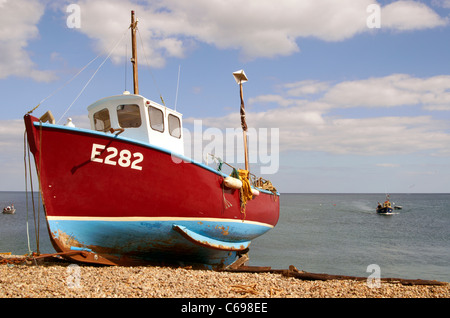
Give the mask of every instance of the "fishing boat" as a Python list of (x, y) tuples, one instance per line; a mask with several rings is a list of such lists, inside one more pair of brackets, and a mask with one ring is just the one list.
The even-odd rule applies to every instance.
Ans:
[(11, 206), (7, 206), (3, 208), (3, 212), (1, 213), (8, 214), (15, 214), (16, 210), (17, 209), (15, 209), (13, 204), (9, 205)]
[(378, 202), (376, 212), (380, 214), (391, 214), (393, 213), (393, 209), (392, 204), (391, 204), (389, 195), (386, 195), (386, 199), (382, 204)]
[[(100, 99), (87, 107), (91, 130), (56, 124), (51, 111), (38, 118), (29, 113), (24, 116), (28, 146), (34, 158), (51, 241), (58, 254), (72, 261), (112, 265), (160, 264), (165, 265), (188, 265), (209, 268), (222, 268), (236, 264), (247, 258), (251, 241), (275, 227), (279, 217), (279, 194), (268, 180), (250, 178), (247, 155), (248, 151), (244, 132), (245, 169), (235, 169), (233, 176), (184, 156), (182, 114), (139, 94), (136, 43), (137, 21), (133, 10), (131, 16), (132, 55), (134, 94), (128, 92)], [(242, 83), (247, 80), (245, 73), (241, 71), (233, 73), (240, 87), (241, 107), (241, 125), (246, 127), (242, 88)]]

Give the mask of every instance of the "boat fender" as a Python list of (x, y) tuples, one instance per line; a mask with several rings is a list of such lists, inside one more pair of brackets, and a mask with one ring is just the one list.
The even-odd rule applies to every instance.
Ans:
[(242, 187), (242, 181), (236, 178), (232, 177), (228, 177), (224, 178), (224, 183), (226, 187), (233, 189), (241, 189)]
[(260, 193), (257, 189), (251, 188), (252, 195), (255, 196), (259, 196)]

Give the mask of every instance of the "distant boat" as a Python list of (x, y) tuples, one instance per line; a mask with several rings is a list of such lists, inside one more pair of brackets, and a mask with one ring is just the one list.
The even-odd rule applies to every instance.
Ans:
[(380, 214), (392, 214), (393, 210), (393, 208), (389, 198), (389, 195), (386, 195), (386, 199), (384, 203), (382, 204), (378, 202), (376, 212)]
[(11, 204), (11, 206), (4, 207), (3, 209), (3, 213), (6, 214), (15, 214), (16, 209), (15, 209), (13, 204)]

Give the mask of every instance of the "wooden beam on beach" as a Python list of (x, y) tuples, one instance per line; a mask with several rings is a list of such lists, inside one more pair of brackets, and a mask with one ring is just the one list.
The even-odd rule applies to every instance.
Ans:
[[(242, 266), (238, 268), (234, 269), (229, 269), (225, 271), (232, 272), (244, 272), (261, 273), (265, 272), (282, 274), (284, 276), (289, 277), (293, 277), (302, 280), (314, 281), (315, 280), (323, 281), (332, 280), (346, 280), (363, 281), (367, 281), (367, 277), (362, 277), (342, 275), (334, 275), (322, 273), (311, 273), (303, 271), (298, 270), (295, 266), (291, 265), (288, 269), (272, 269), (271, 267), (253, 266)], [(409, 286), (416, 285), (422, 285), (439, 286), (446, 285), (446, 282), (441, 282), (434, 280), (411, 279), (393, 278), (380, 278), (380, 281), (385, 283), (400, 284)]]
[[(323, 281), (330, 280), (348, 280), (363, 281), (367, 281), (367, 277), (361, 277), (341, 275), (334, 275), (319, 273), (311, 273), (300, 271), (301, 272), (291, 271), (287, 271), (282, 274), (288, 277), (293, 277), (304, 280), (319, 280)], [(411, 279), (394, 278), (380, 278), (380, 281), (386, 283), (398, 283), (404, 285), (444, 285), (448, 283), (433, 280)]]

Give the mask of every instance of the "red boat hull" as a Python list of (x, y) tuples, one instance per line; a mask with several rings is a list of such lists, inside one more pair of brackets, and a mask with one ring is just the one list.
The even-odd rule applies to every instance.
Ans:
[[(184, 157), (173, 155), (162, 149), (128, 139), (87, 130), (40, 123), (37, 118), (26, 114), (25, 119), (29, 146), (33, 154), (40, 181), (42, 197), (49, 226), (50, 236), (56, 251), (68, 254), (73, 260), (107, 264), (126, 264), (149, 260), (156, 261), (192, 259), (197, 263), (226, 264), (234, 259), (224, 261), (231, 253), (238, 254), (247, 249), (238, 247), (269, 230), (277, 224), (279, 213), (279, 195), (261, 189), (260, 195), (247, 202), (245, 212), (241, 212), (239, 191), (224, 187), (222, 173)], [(138, 239), (129, 233), (133, 229), (132, 225), (138, 227), (135, 234), (147, 228)], [(160, 230), (169, 223), (174, 228), (166, 230)], [(99, 223), (109, 225), (100, 230)], [(195, 239), (196, 233), (203, 239)], [(186, 228), (188, 232), (183, 232), (180, 228)], [(229, 208), (227, 202), (233, 204)], [(69, 229), (71, 233), (63, 233)]]

